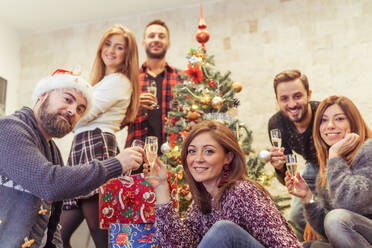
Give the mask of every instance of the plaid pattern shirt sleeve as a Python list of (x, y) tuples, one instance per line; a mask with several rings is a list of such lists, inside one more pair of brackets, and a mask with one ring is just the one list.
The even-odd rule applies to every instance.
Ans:
[[(166, 64), (163, 82), (162, 83), (162, 114), (161, 123), (163, 136), (163, 140), (165, 140), (167, 135), (165, 132), (164, 125), (165, 119), (167, 115), (170, 110), (170, 103), (173, 98), (172, 89), (176, 84), (183, 82), (182, 76), (182, 71)], [(128, 127), (128, 133), (126, 142), (125, 147), (129, 147), (134, 139), (139, 139), (144, 140), (147, 135), (148, 125), (148, 118), (147, 111), (143, 109), (140, 109), (138, 114), (134, 123), (130, 123)], [(140, 91), (141, 93), (145, 91), (149, 83), (149, 78), (145, 75), (147, 75), (147, 66), (145, 62), (141, 68), (139, 77)]]

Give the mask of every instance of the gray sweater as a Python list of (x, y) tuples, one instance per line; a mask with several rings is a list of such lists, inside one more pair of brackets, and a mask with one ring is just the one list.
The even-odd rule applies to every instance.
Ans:
[[(326, 174), (327, 180), (326, 187), (318, 187), (318, 199), (313, 203), (305, 204), (304, 206), (306, 219), (316, 232), (326, 238), (326, 235), (324, 229), (324, 220), (327, 213), (334, 209), (344, 209), (349, 210), (367, 217), (367, 218), (372, 219), (372, 139), (368, 139), (361, 147), (354, 160), (351, 167), (348, 166), (345, 160), (339, 157), (333, 158), (328, 161), (326, 169)], [(319, 174), (317, 180), (318, 182), (320, 179)]]
[(111, 178), (119, 176), (122, 171), (120, 163), (115, 157), (104, 161), (94, 161), (89, 164), (75, 167), (63, 166), (61, 154), (53, 141), (47, 142), (39, 129), (32, 109), (25, 107), (10, 116), (0, 118), (0, 239), (0, 246), (8, 248), (19, 247), (25, 242), (25, 238), (36, 241), (31, 247), (40, 247), (44, 233), (48, 231), (47, 239), (45, 247), (62, 247), (57, 238), (59, 233), (58, 226), (61, 205), (59, 201), (85, 194), (98, 187)]

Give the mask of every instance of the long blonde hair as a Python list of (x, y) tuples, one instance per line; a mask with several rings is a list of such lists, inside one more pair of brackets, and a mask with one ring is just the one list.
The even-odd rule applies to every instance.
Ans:
[(134, 35), (132, 32), (121, 25), (116, 24), (110, 27), (103, 35), (99, 43), (94, 62), (92, 68), (90, 78), (91, 85), (93, 86), (99, 82), (105, 76), (105, 72), (106, 68), (101, 56), (102, 48), (105, 42), (110, 36), (115, 35), (122, 35), (125, 41), (125, 57), (123, 63), (118, 72), (122, 73), (128, 78), (131, 83), (132, 92), (131, 99), (130, 103), (127, 109), (126, 115), (121, 124), (121, 128), (125, 127), (125, 126), (134, 121), (137, 115), (140, 106), (139, 99), (140, 92), (139, 91), (139, 73), (138, 50), (136, 40)]
[(329, 153), (329, 147), (320, 136), (320, 126), (323, 115), (327, 108), (335, 104), (337, 104), (342, 110), (346, 116), (350, 124), (350, 131), (359, 135), (360, 139), (359, 143), (354, 150), (346, 154), (341, 154), (341, 157), (345, 159), (350, 167), (358, 151), (363, 144), (367, 139), (372, 137), (372, 132), (362, 117), (359, 111), (352, 101), (346, 97), (342, 96), (330, 96), (322, 101), (319, 105), (316, 112), (314, 120), (313, 130), (313, 134), (314, 142), (317, 153), (320, 170), (321, 185), (325, 186), (326, 182), (326, 178), (325, 171), (328, 157)]

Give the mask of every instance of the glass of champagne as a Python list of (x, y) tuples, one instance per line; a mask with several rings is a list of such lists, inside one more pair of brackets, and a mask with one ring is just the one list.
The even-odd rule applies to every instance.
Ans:
[[(144, 145), (145, 145), (143, 141), (139, 139), (134, 139), (132, 142), (131, 147), (139, 147), (143, 149), (144, 149)], [(131, 182), (132, 181), (131, 174), (132, 170), (128, 170), (122, 178), (127, 181)]]
[[(156, 83), (155, 81), (151, 81), (149, 85), (147, 87), (147, 92), (154, 96), (156, 99), (157, 95), (157, 90)], [(159, 110), (160, 106), (156, 104), (153, 104), (150, 106), (157, 110), (158, 108)]]
[(274, 129), (270, 130), (270, 133), (273, 146), (279, 148), (281, 147), (282, 140), (281, 139), (281, 133), (279, 129)]
[[(282, 141), (281, 137), (281, 133), (279, 129), (272, 129), (271, 131), (270, 129), (270, 134), (272, 143), (274, 147), (278, 148), (278, 151), (281, 147)], [(277, 163), (281, 163), (283, 161), (279, 160), (278, 161)]]
[[(287, 155), (286, 156), (286, 166), (287, 170), (291, 176), (291, 178), (295, 178), (296, 177), (297, 169), (297, 158), (296, 154), (289, 154)], [(294, 191), (293, 189), (292, 192)]]
[(147, 136), (145, 140), (145, 148), (146, 156), (148, 160), (150, 167), (153, 167), (155, 163), (156, 157), (157, 159), (158, 145), (158, 140), (156, 136)]

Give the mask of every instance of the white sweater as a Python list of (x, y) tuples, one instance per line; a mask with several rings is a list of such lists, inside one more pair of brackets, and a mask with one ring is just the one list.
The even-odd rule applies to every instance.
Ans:
[(129, 79), (121, 73), (114, 73), (106, 76), (93, 87), (94, 105), (90, 112), (79, 121), (74, 130), (75, 134), (99, 128), (104, 132), (114, 133), (120, 130), (120, 125), (125, 116), (128, 107), (130, 103), (132, 91), (131, 85)]

